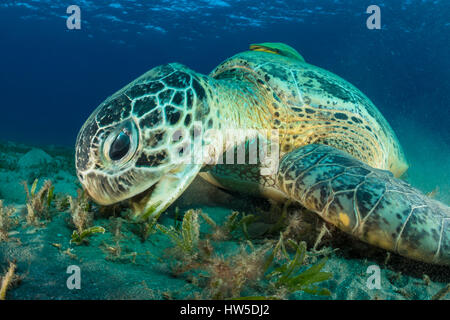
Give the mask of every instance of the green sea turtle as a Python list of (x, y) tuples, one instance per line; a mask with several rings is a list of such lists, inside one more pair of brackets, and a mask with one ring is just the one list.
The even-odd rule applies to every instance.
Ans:
[(180, 64), (172, 63), (152, 69), (105, 100), (86, 121), (78, 136), (76, 146), (76, 162), (77, 174), (83, 186), (95, 201), (105, 206), (129, 199), (138, 217), (156, 216), (178, 198), (198, 174), (215, 185), (238, 192), (257, 194), (280, 201), (294, 200), (344, 231), (363, 241), (413, 259), (450, 266), (450, 208), (428, 197), (399, 178), (408, 167), (398, 140), (387, 122), (369, 99), (354, 86), (332, 73), (307, 63), (297, 51), (285, 44), (264, 43), (250, 46), (250, 51), (240, 53), (224, 61), (208, 76), (200, 74)]

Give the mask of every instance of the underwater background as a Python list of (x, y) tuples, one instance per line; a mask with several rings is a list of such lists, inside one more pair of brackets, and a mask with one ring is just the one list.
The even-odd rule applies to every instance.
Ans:
[[(17, 216), (25, 215), (27, 196), (21, 181), (27, 181), (29, 189), (38, 177), (37, 191), (46, 179), (52, 180), (55, 194), (66, 194), (76, 197), (78, 188), (73, 163), (73, 149), (78, 131), (92, 111), (107, 97), (153, 67), (170, 62), (178, 62), (206, 75), (223, 60), (248, 48), (250, 43), (283, 42), (297, 49), (306, 61), (335, 73), (353, 84), (370, 98), (389, 122), (399, 139), (410, 165), (406, 178), (409, 183), (450, 206), (450, 1), (392, 0), (388, 1), (336, 0), (283, 1), (279, 0), (168, 0), (136, 1), (4, 1), (0, 3), (0, 197), (6, 205), (15, 207)], [(199, 285), (191, 274), (188, 278), (171, 276), (160, 260), (171, 243), (163, 233), (152, 234), (153, 240), (140, 241), (134, 226), (121, 218), (97, 215), (94, 225), (104, 225), (106, 233), (92, 236), (89, 245), (75, 246), (69, 242), (73, 230), (66, 215), (52, 212), (52, 221), (34, 228), (21, 221), (8, 237), (19, 241), (0, 241), (0, 275), (11, 260), (17, 260), (18, 285), (7, 293), (11, 299), (81, 298), (98, 299), (124, 298), (143, 299), (214, 297), (212, 287)], [(430, 299), (450, 281), (448, 269), (410, 262), (398, 257), (383, 267), (383, 289), (367, 290), (364, 277), (355, 281), (355, 274), (364, 274), (371, 261), (383, 265), (385, 254), (382, 250), (366, 257), (367, 248), (334, 250), (354, 243), (343, 235), (327, 237), (325, 244), (333, 251), (324, 270), (334, 271), (334, 277), (323, 284), (332, 294), (323, 298), (346, 299)], [(200, 208), (219, 223), (235, 210), (255, 210), (268, 207), (255, 200), (250, 209), (249, 202), (197, 182), (174, 206), (162, 224), (176, 224), (175, 208)], [(66, 286), (66, 267), (77, 263), (86, 273), (83, 290), (68, 290)], [(366, 8), (377, 4), (381, 9), (381, 30), (368, 30)], [(81, 30), (68, 30), (66, 8), (77, 4), (81, 10)], [(217, 245), (216, 251), (225, 256), (245, 242), (245, 237), (238, 236)], [(315, 299), (317, 295), (301, 291), (288, 297), (294, 299)], [(119, 241), (123, 252), (116, 253)]]

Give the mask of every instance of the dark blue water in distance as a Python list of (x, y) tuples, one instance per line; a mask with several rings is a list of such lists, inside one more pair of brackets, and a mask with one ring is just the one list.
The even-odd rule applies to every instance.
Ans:
[[(4, 1), (0, 2), (0, 139), (42, 144), (73, 145), (79, 129), (93, 109), (108, 96), (154, 66), (171, 62), (180, 62), (199, 72), (208, 73), (224, 59), (248, 48), (249, 43), (267, 42), (284, 42), (296, 48), (309, 62), (334, 72), (355, 85), (369, 97), (382, 112), (402, 140), (402, 125), (408, 123), (439, 135), (446, 145), (450, 145), (450, 58), (450, 0), (424, 1), (420, 0), (370, 1), (307, 0), (303, 1), (246, 0), (94, 1)], [(81, 30), (67, 30), (66, 25), (66, 7), (72, 4), (79, 5), (82, 17)], [(366, 9), (371, 3), (381, 7), (381, 30), (369, 30), (366, 26)]]

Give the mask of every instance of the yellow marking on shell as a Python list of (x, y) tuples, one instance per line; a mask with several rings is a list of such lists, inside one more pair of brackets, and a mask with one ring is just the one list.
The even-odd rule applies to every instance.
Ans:
[(342, 224), (347, 227), (350, 223), (350, 219), (348, 215), (342, 212), (340, 213), (339, 214), (339, 219)]
[(266, 47), (264, 47), (252, 45), (251, 47), (250, 45), (250, 49), (253, 51), (267, 52), (268, 53), (279, 54), (279, 51), (277, 50), (273, 50)]
[(283, 43), (273, 43), (267, 42), (265, 43), (255, 44), (251, 44), (250, 46), (250, 50), (255, 51), (259, 51), (272, 53), (277, 54), (294, 59), (299, 60), (297, 61), (305, 62), (304, 58), (298, 53), (295, 49), (288, 45)]

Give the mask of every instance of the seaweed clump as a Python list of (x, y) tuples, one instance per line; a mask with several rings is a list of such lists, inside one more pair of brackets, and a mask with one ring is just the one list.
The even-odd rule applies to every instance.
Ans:
[(78, 245), (87, 242), (87, 238), (92, 235), (96, 233), (104, 233), (105, 229), (100, 226), (92, 226), (93, 222), (93, 213), (91, 210), (91, 206), (89, 198), (85, 192), (79, 189), (77, 191), (77, 198), (73, 198), (72, 196), (68, 196), (70, 215), (71, 213), (71, 223), (75, 226), (76, 230), (73, 231), (72, 236), (70, 243), (74, 243)]
[(106, 253), (105, 259), (109, 261), (121, 263), (130, 263), (135, 264), (138, 257), (139, 256), (158, 258), (148, 251), (143, 252), (139, 252), (135, 251), (133, 247), (123, 246), (121, 242), (127, 237), (122, 233), (122, 224), (127, 221), (120, 217), (116, 218), (110, 218), (110, 225), (109, 230), (112, 236), (112, 241), (103, 241), (100, 247), (102, 251)]
[(234, 234), (240, 233), (244, 235), (245, 239), (249, 239), (250, 238), (248, 230), (248, 226), (256, 220), (256, 218), (254, 215), (250, 214), (241, 213), (237, 211), (233, 211), (227, 218), (224, 224), (219, 226), (206, 214), (201, 211), (198, 212), (206, 222), (213, 228), (213, 232), (211, 235), (212, 240), (220, 241), (227, 240), (233, 237)]
[[(252, 220), (245, 215), (239, 219), (237, 214), (230, 215), (224, 225), (219, 227), (208, 215), (199, 210), (190, 210), (185, 213), (181, 228), (163, 226), (158, 224), (156, 228), (171, 239), (174, 245), (170, 250), (170, 255), (178, 259), (172, 267), (172, 271), (175, 276), (186, 275), (191, 283), (203, 289), (196, 297), (202, 299), (208, 298), (217, 299), (286, 299), (291, 294), (297, 291), (303, 291), (315, 295), (331, 295), (327, 289), (319, 287), (318, 283), (328, 280), (332, 277), (331, 273), (321, 271), (327, 262), (326, 258), (313, 265), (307, 263), (309, 254), (305, 242), (296, 242), (290, 239), (284, 240), (282, 232), (278, 241), (264, 241), (257, 246), (247, 239), (246, 244), (242, 244), (236, 252), (227, 256), (216, 254), (214, 244), (219, 245), (216, 240), (218, 234), (225, 235), (239, 226), (245, 236), (247, 224)], [(200, 237), (200, 229), (199, 216), (203, 217), (205, 221), (213, 227), (213, 233), (204, 239)], [(290, 249), (294, 250), (293, 258), (291, 258)]]
[(308, 255), (307, 247), (305, 242), (296, 243), (294, 240), (288, 240), (287, 244), (295, 249), (295, 256), (291, 259), (287, 251), (283, 237), (281, 234), (279, 241), (272, 251), (267, 261), (267, 271), (277, 255), (283, 257), (279, 260), (285, 260), (279, 266), (273, 265), (273, 271), (266, 275), (270, 282), (270, 291), (273, 292), (275, 297), (285, 297), (286, 295), (300, 290), (313, 295), (328, 296), (332, 293), (327, 289), (317, 286), (317, 283), (331, 279), (332, 273), (322, 271), (327, 261), (326, 257), (308, 268), (305, 268), (306, 262), (305, 262)]
[(9, 231), (19, 223), (17, 219), (13, 218), (13, 214), (15, 213), (16, 209), (13, 207), (5, 207), (3, 204), (3, 200), (0, 200), (0, 242), (3, 241), (7, 241), (9, 237)]
[(41, 220), (50, 221), (51, 219), (51, 215), (50, 211), (51, 205), (54, 199), (54, 187), (50, 180), (46, 180), (38, 192), (37, 189), (38, 179), (35, 179), (30, 189), (29, 189), (26, 181), (22, 181), (26, 194), (26, 204), (27, 212), (26, 219), (28, 224), (33, 225), (38, 225), (43, 221)]
[(23, 278), (23, 276), (18, 276), (16, 273), (17, 266), (15, 262), (10, 262), (9, 265), (8, 270), (5, 272), (4, 276), (0, 276), (0, 301), (6, 299), (7, 290), (17, 285)]
[(177, 230), (176, 228), (172, 226), (169, 228), (159, 224), (156, 225), (156, 229), (157, 229), (166, 235), (171, 239), (175, 246), (174, 250), (176, 255), (182, 256), (184, 260), (189, 260), (193, 259), (197, 256), (198, 252), (198, 248), (200, 231), (200, 226), (198, 220), (199, 214), (199, 210), (190, 210), (185, 213), (182, 223), (181, 230)]

